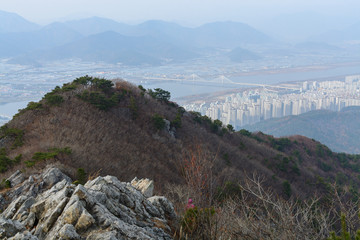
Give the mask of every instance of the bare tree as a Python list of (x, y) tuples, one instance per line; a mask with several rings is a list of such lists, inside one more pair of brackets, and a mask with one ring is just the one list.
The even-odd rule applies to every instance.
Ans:
[(195, 147), (188, 152), (183, 154), (182, 168), (184, 177), (192, 197), (195, 201), (196, 206), (201, 207), (208, 207), (212, 205), (214, 199), (215, 185), (215, 179), (213, 174), (213, 170), (214, 162), (217, 156), (211, 156), (209, 152), (204, 149), (206, 148), (200, 145), (195, 145)]
[(337, 208), (331, 207), (325, 210), (319, 203), (321, 199), (316, 197), (300, 202), (292, 199), (285, 200), (278, 196), (272, 191), (263, 188), (263, 182), (265, 179), (255, 174), (250, 177), (247, 176), (245, 181), (239, 185), (242, 194), (234, 198), (229, 198), (221, 203), (214, 203), (210, 209), (213, 210), (213, 214), (204, 214), (204, 211), (196, 211), (196, 215), (192, 220), (196, 220), (195, 224), (189, 232), (184, 225), (184, 220), (186, 224), (186, 213), (184, 219), (180, 220), (181, 225), (174, 237), (178, 239), (275, 239), (326, 239), (333, 228), (335, 222), (338, 221), (337, 216), (334, 212)]

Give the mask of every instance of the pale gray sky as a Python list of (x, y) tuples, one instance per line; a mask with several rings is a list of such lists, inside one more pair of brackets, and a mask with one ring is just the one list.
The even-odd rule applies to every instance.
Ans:
[(29, 20), (38, 23), (48, 23), (55, 20), (63, 20), (82, 17), (97, 16), (111, 18), (121, 22), (139, 22), (150, 19), (159, 19), (193, 25), (197, 25), (206, 22), (225, 20), (239, 21), (253, 23), (263, 19), (286, 13), (292, 13), (308, 11), (318, 13), (323, 15), (356, 17), (360, 8), (360, 0), (0, 0), (0, 10), (12, 12), (15, 12)]

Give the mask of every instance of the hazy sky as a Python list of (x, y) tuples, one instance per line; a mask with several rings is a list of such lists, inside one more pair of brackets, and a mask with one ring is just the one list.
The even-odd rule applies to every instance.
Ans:
[(357, 17), (360, 6), (360, 0), (0, 0), (0, 10), (13, 12), (17, 13), (31, 21), (44, 24), (56, 20), (64, 20), (97, 15), (98, 16), (110, 18), (124, 22), (138, 22), (150, 19), (160, 19), (179, 22), (179, 23), (196, 25), (201, 23), (222, 20), (229, 20), (249, 22), (253, 22), (285, 13), (306, 12), (313, 12), (325, 15)]

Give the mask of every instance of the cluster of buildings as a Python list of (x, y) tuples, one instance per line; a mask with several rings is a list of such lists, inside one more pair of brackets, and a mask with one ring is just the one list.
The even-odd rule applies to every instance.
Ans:
[(352, 106), (360, 106), (360, 75), (346, 77), (345, 81), (303, 82), (298, 85), (299, 90), (295, 91), (275, 91), (264, 88), (253, 89), (244, 91), (226, 96), (224, 100), (219, 100), (208, 103), (204, 102), (200, 104), (188, 104), (184, 106), (187, 111), (196, 111), (213, 119), (219, 119), (225, 124), (231, 124), (237, 129), (249, 124), (253, 124), (266, 119), (283, 117), (290, 115), (298, 115), (309, 111), (323, 109), (335, 111), (339, 111), (345, 107)]

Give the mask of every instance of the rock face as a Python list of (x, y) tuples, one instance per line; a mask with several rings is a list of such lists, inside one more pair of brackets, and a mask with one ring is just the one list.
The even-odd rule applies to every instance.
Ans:
[(154, 185), (153, 181), (146, 178), (147, 179), (139, 179), (136, 177), (131, 181), (131, 185), (135, 188), (142, 192), (146, 197), (152, 197), (153, 195)]
[(165, 119), (164, 118), (165, 124), (165, 129), (167, 133), (171, 136), (171, 138), (175, 139), (176, 131), (174, 127), (171, 127), (171, 122), (169, 120)]
[(24, 176), (20, 170), (18, 170), (7, 179), (6, 180), (10, 181), (11, 186), (15, 186), (21, 183), (25, 180), (24, 177)]
[(65, 175), (57, 168), (48, 168), (44, 173), (30, 177), (22, 183), (17, 183), (17, 187), (3, 194), (4, 203), (0, 202), (0, 207), (5, 210), (0, 215), (0, 239), (44, 239), (48, 240), (53, 239), (105, 240), (128, 239), (171, 239), (169, 221), (176, 218), (173, 206), (165, 197), (152, 196), (153, 182), (147, 179), (135, 179), (130, 183), (121, 182), (113, 176), (99, 177), (87, 182), (84, 186), (71, 184), (71, 179)]

